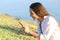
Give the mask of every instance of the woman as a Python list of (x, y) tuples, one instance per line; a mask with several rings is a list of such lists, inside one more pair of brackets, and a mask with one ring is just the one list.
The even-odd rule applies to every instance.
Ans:
[(26, 27), (24, 27), (24, 31), (29, 34), (30, 34), (35, 37), (38, 37), (39, 39), (40, 40), (60, 40), (60, 34), (58, 24), (54, 17), (49, 14), (46, 10), (41, 3), (37, 2), (32, 4), (31, 3), (30, 10), (30, 15), (34, 20), (38, 20), (38, 33), (36, 33), (30, 30)]

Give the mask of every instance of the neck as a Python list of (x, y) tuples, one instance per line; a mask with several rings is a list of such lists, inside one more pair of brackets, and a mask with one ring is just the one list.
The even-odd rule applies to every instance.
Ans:
[(43, 20), (43, 18), (39, 18), (38, 21), (42, 22)]

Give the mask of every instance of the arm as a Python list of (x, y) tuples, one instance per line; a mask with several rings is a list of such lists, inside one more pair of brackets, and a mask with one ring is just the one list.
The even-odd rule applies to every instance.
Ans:
[(37, 38), (39, 38), (39, 34), (34, 32), (30, 30), (29, 29), (29, 28), (24, 25), (20, 22), (18, 23), (21, 25), (24, 32), (33, 36)]
[(30, 28), (27, 27), (23, 28), (23, 30), (24, 32), (33, 36), (37, 38), (39, 38), (39, 34), (34, 32), (28, 29)]
[(39, 34), (32, 31), (29, 31), (29, 33), (27, 33), (37, 38), (39, 38)]

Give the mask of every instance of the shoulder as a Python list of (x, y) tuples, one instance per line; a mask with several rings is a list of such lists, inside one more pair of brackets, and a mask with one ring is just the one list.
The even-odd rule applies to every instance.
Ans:
[(54, 17), (50, 16), (44, 16), (44, 20), (51, 21), (56, 21), (56, 19)]
[(56, 24), (57, 22), (55, 18), (51, 16), (44, 16), (44, 18), (43, 22), (47, 23), (51, 23), (52, 25), (52, 23)]
[(43, 21), (42, 24), (42, 25), (46, 27), (46, 26), (49, 27), (57, 28), (58, 24), (58, 23), (54, 17), (50, 16), (46, 16)]

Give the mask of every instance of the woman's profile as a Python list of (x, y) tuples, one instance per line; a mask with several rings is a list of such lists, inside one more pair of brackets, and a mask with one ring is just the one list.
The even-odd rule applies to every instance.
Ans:
[(24, 27), (24, 31), (29, 34), (30, 34), (35, 37), (39, 38), (39, 40), (60, 40), (60, 31), (58, 25), (58, 23), (54, 17), (50, 15), (41, 3), (37, 2), (33, 3), (30, 5), (30, 15), (33, 19), (39, 21), (37, 23), (38, 27), (37, 25), (38, 30), (37, 28), (38, 32), (37, 30), (38, 33), (36, 33), (27, 28)]

